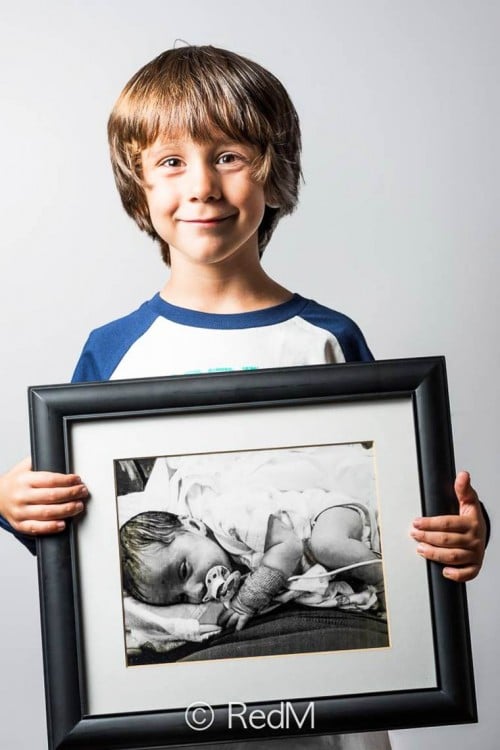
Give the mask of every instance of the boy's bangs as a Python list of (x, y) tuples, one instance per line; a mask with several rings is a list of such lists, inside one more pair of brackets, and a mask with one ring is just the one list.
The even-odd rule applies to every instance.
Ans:
[(148, 147), (161, 136), (172, 140), (189, 138), (198, 142), (204, 142), (223, 136), (233, 140), (247, 142), (264, 149), (268, 139), (266, 123), (260, 121), (244, 92), (235, 90), (234, 82), (229, 82), (222, 79), (214, 80), (207, 76), (201, 79), (196, 79), (183, 77), (180, 82), (165, 88), (156, 99), (154, 109), (148, 112), (143, 123), (145, 127), (143, 147)]

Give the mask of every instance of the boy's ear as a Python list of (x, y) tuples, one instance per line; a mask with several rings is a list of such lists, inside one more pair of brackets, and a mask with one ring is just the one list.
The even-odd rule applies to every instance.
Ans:
[(280, 204), (273, 192), (269, 184), (264, 187), (264, 196), (266, 207), (273, 209), (280, 209)]
[(198, 534), (202, 536), (207, 536), (207, 528), (205, 524), (201, 521), (188, 516), (184, 516), (179, 518), (182, 522), (183, 528), (187, 531)]
[(272, 197), (265, 195), (265, 201), (266, 207), (270, 208), (271, 209), (278, 209), (280, 208), (280, 204), (275, 201), (273, 201)]

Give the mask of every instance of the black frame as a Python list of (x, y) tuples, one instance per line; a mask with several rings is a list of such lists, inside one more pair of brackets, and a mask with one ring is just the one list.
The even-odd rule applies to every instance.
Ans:
[[(419, 458), (420, 485), (425, 515), (456, 512), (456, 501), (453, 494), (454, 463), (445, 364), (442, 356), (365, 364), (327, 365), (97, 383), (32, 387), (28, 390), (34, 468), (62, 472), (68, 471), (68, 433), (72, 421), (175, 413), (337, 402), (358, 402), (411, 397)], [(215, 722), (201, 735), (186, 726), (183, 709), (93, 716), (84, 714), (85, 681), (80, 664), (83, 644), (80, 632), (78, 581), (74, 551), (75, 529), (71, 526), (62, 534), (37, 539), (47, 715), (50, 750), (91, 747), (95, 750), (126, 748), (159, 748), (182, 743), (192, 744), (282, 736), (281, 730), (227, 730), (227, 707), (215, 707)], [(310, 697), (292, 701), (299, 715), (315, 699), (315, 734), (472, 722), (477, 721), (465, 586), (445, 580), (438, 565), (428, 564), (428, 578), (432, 609), (438, 688), (323, 698)], [(274, 702), (255, 705), (266, 713), (279, 705)]]

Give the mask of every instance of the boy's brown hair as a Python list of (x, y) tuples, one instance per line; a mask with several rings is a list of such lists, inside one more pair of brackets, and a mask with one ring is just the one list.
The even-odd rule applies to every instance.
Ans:
[(158, 137), (168, 134), (168, 138), (187, 137), (202, 142), (222, 133), (234, 140), (247, 142), (259, 147), (259, 155), (253, 165), (253, 177), (264, 185), (266, 198), (265, 214), (258, 231), (259, 249), (261, 255), (280, 218), (294, 210), (298, 200), (299, 181), (301, 176), (300, 158), (301, 140), (298, 115), (286, 91), (277, 78), (255, 62), (229, 51), (209, 46), (187, 46), (165, 51), (138, 71), (124, 88), (111, 113), (108, 124), (108, 134), (113, 171), (124, 208), (140, 228), (159, 241), (164, 261), (170, 264), (169, 247), (157, 234), (151, 222), (142, 180), (141, 155)]

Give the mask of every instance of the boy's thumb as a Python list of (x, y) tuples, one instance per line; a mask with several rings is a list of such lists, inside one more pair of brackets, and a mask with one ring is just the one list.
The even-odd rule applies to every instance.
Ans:
[(469, 472), (462, 471), (457, 474), (454, 486), (455, 492), (460, 508), (460, 514), (464, 511), (466, 506), (474, 505), (478, 503), (478, 496), (471, 484)]

